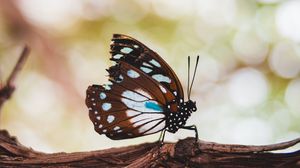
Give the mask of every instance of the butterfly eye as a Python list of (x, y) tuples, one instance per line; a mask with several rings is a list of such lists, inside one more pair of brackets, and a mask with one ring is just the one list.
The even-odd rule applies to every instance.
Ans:
[(194, 112), (197, 111), (196, 104), (196, 102), (194, 101), (190, 101), (191, 110)]

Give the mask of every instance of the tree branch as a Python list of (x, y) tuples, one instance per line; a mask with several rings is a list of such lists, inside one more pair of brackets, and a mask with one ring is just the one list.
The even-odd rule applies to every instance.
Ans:
[(21, 70), (22, 69), (29, 54), (30, 50), (28, 46), (25, 46), (14, 68), (7, 80), (5, 85), (0, 87), (0, 111), (2, 107), (4, 102), (10, 98), (15, 88), (15, 80), (18, 74)]
[(168, 143), (159, 148), (159, 143), (148, 143), (132, 146), (87, 152), (59, 153), (48, 154), (32, 150), (21, 145), (15, 138), (10, 136), (6, 130), (0, 130), (0, 163), (1, 167), (131, 167), (135, 168), (140, 167), (241, 167), (300, 167), (300, 150), (289, 153), (277, 153), (265, 152), (286, 148), (294, 145), (299, 139), (287, 142), (277, 144), (261, 146), (229, 145), (201, 141), (195, 144), (195, 138), (189, 138), (181, 140), (176, 143)]

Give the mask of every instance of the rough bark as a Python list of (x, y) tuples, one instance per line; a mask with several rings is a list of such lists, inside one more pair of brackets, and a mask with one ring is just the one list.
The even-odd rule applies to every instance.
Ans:
[(6, 130), (0, 130), (0, 166), (3, 167), (134, 167), (220, 167), (279, 167), (300, 167), (300, 150), (289, 153), (272, 153), (268, 151), (272, 150), (283, 149), (293, 145), (300, 141), (300, 139), (278, 144), (262, 146), (228, 145), (202, 141), (195, 143), (195, 138), (189, 138), (181, 140), (176, 143), (169, 143), (165, 144), (160, 148), (159, 143), (148, 143), (132, 146), (102, 150), (84, 152), (64, 153), (58, 153), (48, 154), (35, 151), (20, 144), (16, 138), (10, 136)]

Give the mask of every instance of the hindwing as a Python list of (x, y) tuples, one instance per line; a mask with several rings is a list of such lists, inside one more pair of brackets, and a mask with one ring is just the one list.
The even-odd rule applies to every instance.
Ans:
[(89, 109), (89, 115), (94, 124), (95, 130), (99, 133), (107, 136), (112, 139), (123, 139), (136, 137), (155, 133), (164, 129), (166, 125), (165, 121), (168, 101), (167, 97), (175, 98), (172, 93), (167, 90), (164, 86), (150, 77), (145, 75), (142, 71), (124, 62), (122, 62), (112, 67), (108, 70), (110, 77), (111, 85), (103, 85), (105, 86), (95, 85), (90, 86), (87, 90), (87, 96), (86, 103)]

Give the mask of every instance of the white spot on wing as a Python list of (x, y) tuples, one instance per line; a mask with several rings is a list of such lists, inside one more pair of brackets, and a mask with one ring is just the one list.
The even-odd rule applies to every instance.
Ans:
[(137, 45), (133, 45), (134, 48), (139, 48), (139, 46)]
[(99, 120), (102, 118), (99, 116), (97, 116), (96, 119)]
[(144, 67), (140, 67), (140, 69), (146, 73), (150, 73), (152, 70), (152, 69)]
[(128, 70), (127, 73), (128, 76), (132, 78), (138, 78), (140, 76), (139, 73), (133, 70)]
[(113, 130), (115, 130), (115, 131), (120, 129), (120, 127), (119, 126), (115, 126)]
[(107, 84), (104, 84), (103, 86), (105, 90), (111, 90), (111, 86)]
[(161, 67), (161, 65), (155, 60), (153, 59), (149, 61), (149, 62), (157, 67)]
[(154, 74), (156, 75), (152, 75), (152, 79), (153, 77), (156, 81), (161, 82), (171, 83), (171, 79), (169, 77), (159, 74)]
[(124, 56), (121, 54), (117, 54), (112, 57), (115, 59), (119, 59)]
[(167, 91), (163, 86), (159, 85), (160, 88), (163, 93), (167, 93)]
[(103, 103), (102, 105), (102, 109), (105, 111), (107, 111), (111, 108), (111, 104), (109, 103)]
[(153, 67), (153, 66), (145, 62), (143, 62), (143, 64), (144, 66)]
[(142, 96), (144, 94), (141, 95), (132, 91), (127, 90), (123, 92), (122, 95), (124, 97), (137, 101), (143, 101), (148, 100), (146, 97)]
[(120, 50), (123, 54), (124, 53), (127, 54), (131, 52), (132, 51), (134, 50), (128, 47), (125, 47)]
[(115, 117), (113, 115), (109, 115), (107, 118), (107, 122), (110, 123), (112, 123), (114, 121)]
[(99, 95), (101, 100), (105, 99), (106, 98), (106, 94), (103, 92), (101, 92), (100, 95)]

